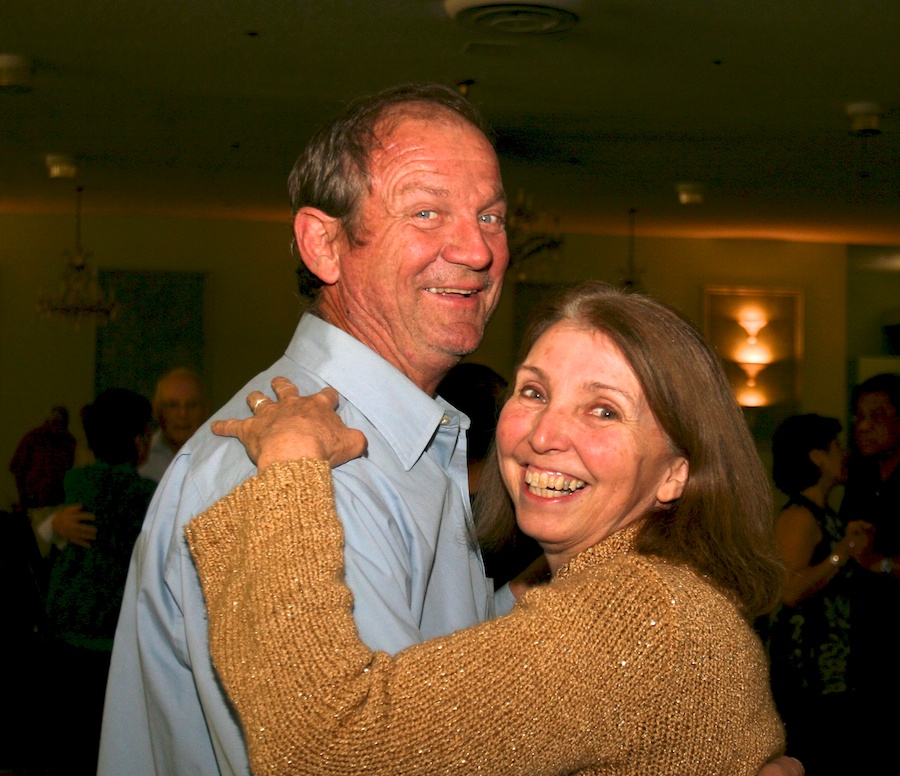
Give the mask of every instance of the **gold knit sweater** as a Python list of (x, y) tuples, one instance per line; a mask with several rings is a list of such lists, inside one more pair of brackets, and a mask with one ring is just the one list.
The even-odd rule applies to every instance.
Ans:
[(352, 595), (342, 580), (342, 529), (334, 509), (329, 465), (325, 462), (305, 460), (273, 465), (193, 520), (185, 530), (207, 600), (211, 654), (220, 677), (241, 718), (254, 773), (297, 774), (438, 774), (442, 773), (527, 774), (751, 775), (783, 748), (783, 730), (771, 700), (766, 663), (760, 643), (730, 600), (692, 570), (632, 551), (633, 530), (625, 529), (572, 560), (549, 585), (531, 590), (507, 616), (409, 648), (394, 657), (370, 651), (358, 638), (352, 615)]

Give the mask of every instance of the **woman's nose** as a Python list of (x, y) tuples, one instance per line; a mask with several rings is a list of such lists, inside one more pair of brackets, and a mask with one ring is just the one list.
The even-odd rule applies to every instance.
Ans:
[(545, 453), (565, 449), (568, 444), (568, 435), (565, 429), (566, 425), (559, 412), (549, 406), (535, 418), (535, 423), (530, 434), (530, 444), (536, 452)]

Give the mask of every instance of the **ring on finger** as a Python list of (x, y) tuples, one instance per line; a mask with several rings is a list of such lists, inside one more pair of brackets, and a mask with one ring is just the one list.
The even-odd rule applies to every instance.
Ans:
[(252, 406), (252, 412), (256, 413), (259, 409), (260, 405), (267, 401), (268, 401), (267, 397), (261, 397), (254, 402)]

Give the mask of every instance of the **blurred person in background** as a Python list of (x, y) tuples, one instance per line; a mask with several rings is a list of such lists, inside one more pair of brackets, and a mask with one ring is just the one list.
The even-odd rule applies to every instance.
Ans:
[(159, 482), (175, 455), (208, 417), (208, 408), (200, 376), (190, 369), (179, 367), (168, 372), (159, 379), (156, 385), (153, 400), (153, 409), (158, 429), (153, 435), (147, 460), (140, 468), (140, 475)]
[(811, 776), (839, 771), (858, 761), (858, 750), (823, 746), (823, 731), (830, 729), (854, 730), (859, 715), (850, 672), (851, 658), (851, 585), (852, 575), (862, 570), (854, 558), (861, 556), (870, 540), (870, 525), (860, 520), (844, 525), (829, 502), (832, 490), (846, 481), (845, 452), (839, 438), (842, 427), (838, 419), (812, 414), (790, 416), (777, 427), (772, 442), (774, 483), (789, 498), (777, 517), (776, 534), (778, 549), (784, 563), (783, 604), (764, 626), (772, 665), (773, 694), (786, 727), (788, 753), (800, 758)]
[(74, 463), (76, 443), (75, 437), (69, 432), (69, 413), (65, 406), (54, 406), (45, 422), (40, 426), (27, 432), (19, 443), (8, 467), (15, 479), (19, 500), (18, 506), (24, 510), (62, 504), (64, 496), (63, 479)]
[(847, 483), (839, 514), (845, 522), (862, 520), (874, 525), (874, 539), (868, 552), (861, 559), (863, 569), (853, 577), (853, 626), (852, 630), (853, 674), (862, 707), (872, 763), (896, 761), (900, 754), (898, 750), (896, 714), (892, 708), (892, 699), (900, 695), (900, 630), (897, 623), (900, 612), (900, 374), (884, 373), (869, 378), (854, 388), (852, 398), (853, 421)]
[(96, 537), (88, 548), (69, 542), (53, 560), (46, 603), (48, 629), (52, 639), (51, 654), (52, 672), (60, 677), (53, 697), (55, 725), (52, 729), (61, 767), (69, 774), (95, 774), (104, 696), (110, 657), (132, 549), (157, 483), (140, 476), (137, 469), (146, 457), (150, 442), (151, 403), (144, 397), (125, 389), (108, 389), (83, 409), (82, 417), (87, 443), (95, 458), (94, 464), (71, 470), (65, 480), (66, 501), (80, 504), (95, 517)]

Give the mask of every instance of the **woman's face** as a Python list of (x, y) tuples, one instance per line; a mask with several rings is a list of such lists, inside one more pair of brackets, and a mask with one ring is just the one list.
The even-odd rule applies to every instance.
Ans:
[(823, 451), (822, 450), (816, 451), (819, 458), (812, 461), (820, 468), (821, 476), (827, 479), (831, 484), (838, 484), (843, 483), (846, 479), (847, 474), (846, 469), (846, 454), (839, 440), (835, 438), (831, 442), (827, 450)]
[(502, 476), (513, 502), (519, 527), (542, 545), (554, 572), (569, 559), (645, 515), (653, 506), (679, 498), (688, 474), (687, 460), (674, 454), (647, 403), (635, 373), (607, 335), (562, 322), (550, 328), (536, 342), (516, 375), (514, 392), (500, 414), (497, 431), (497, 446)]

